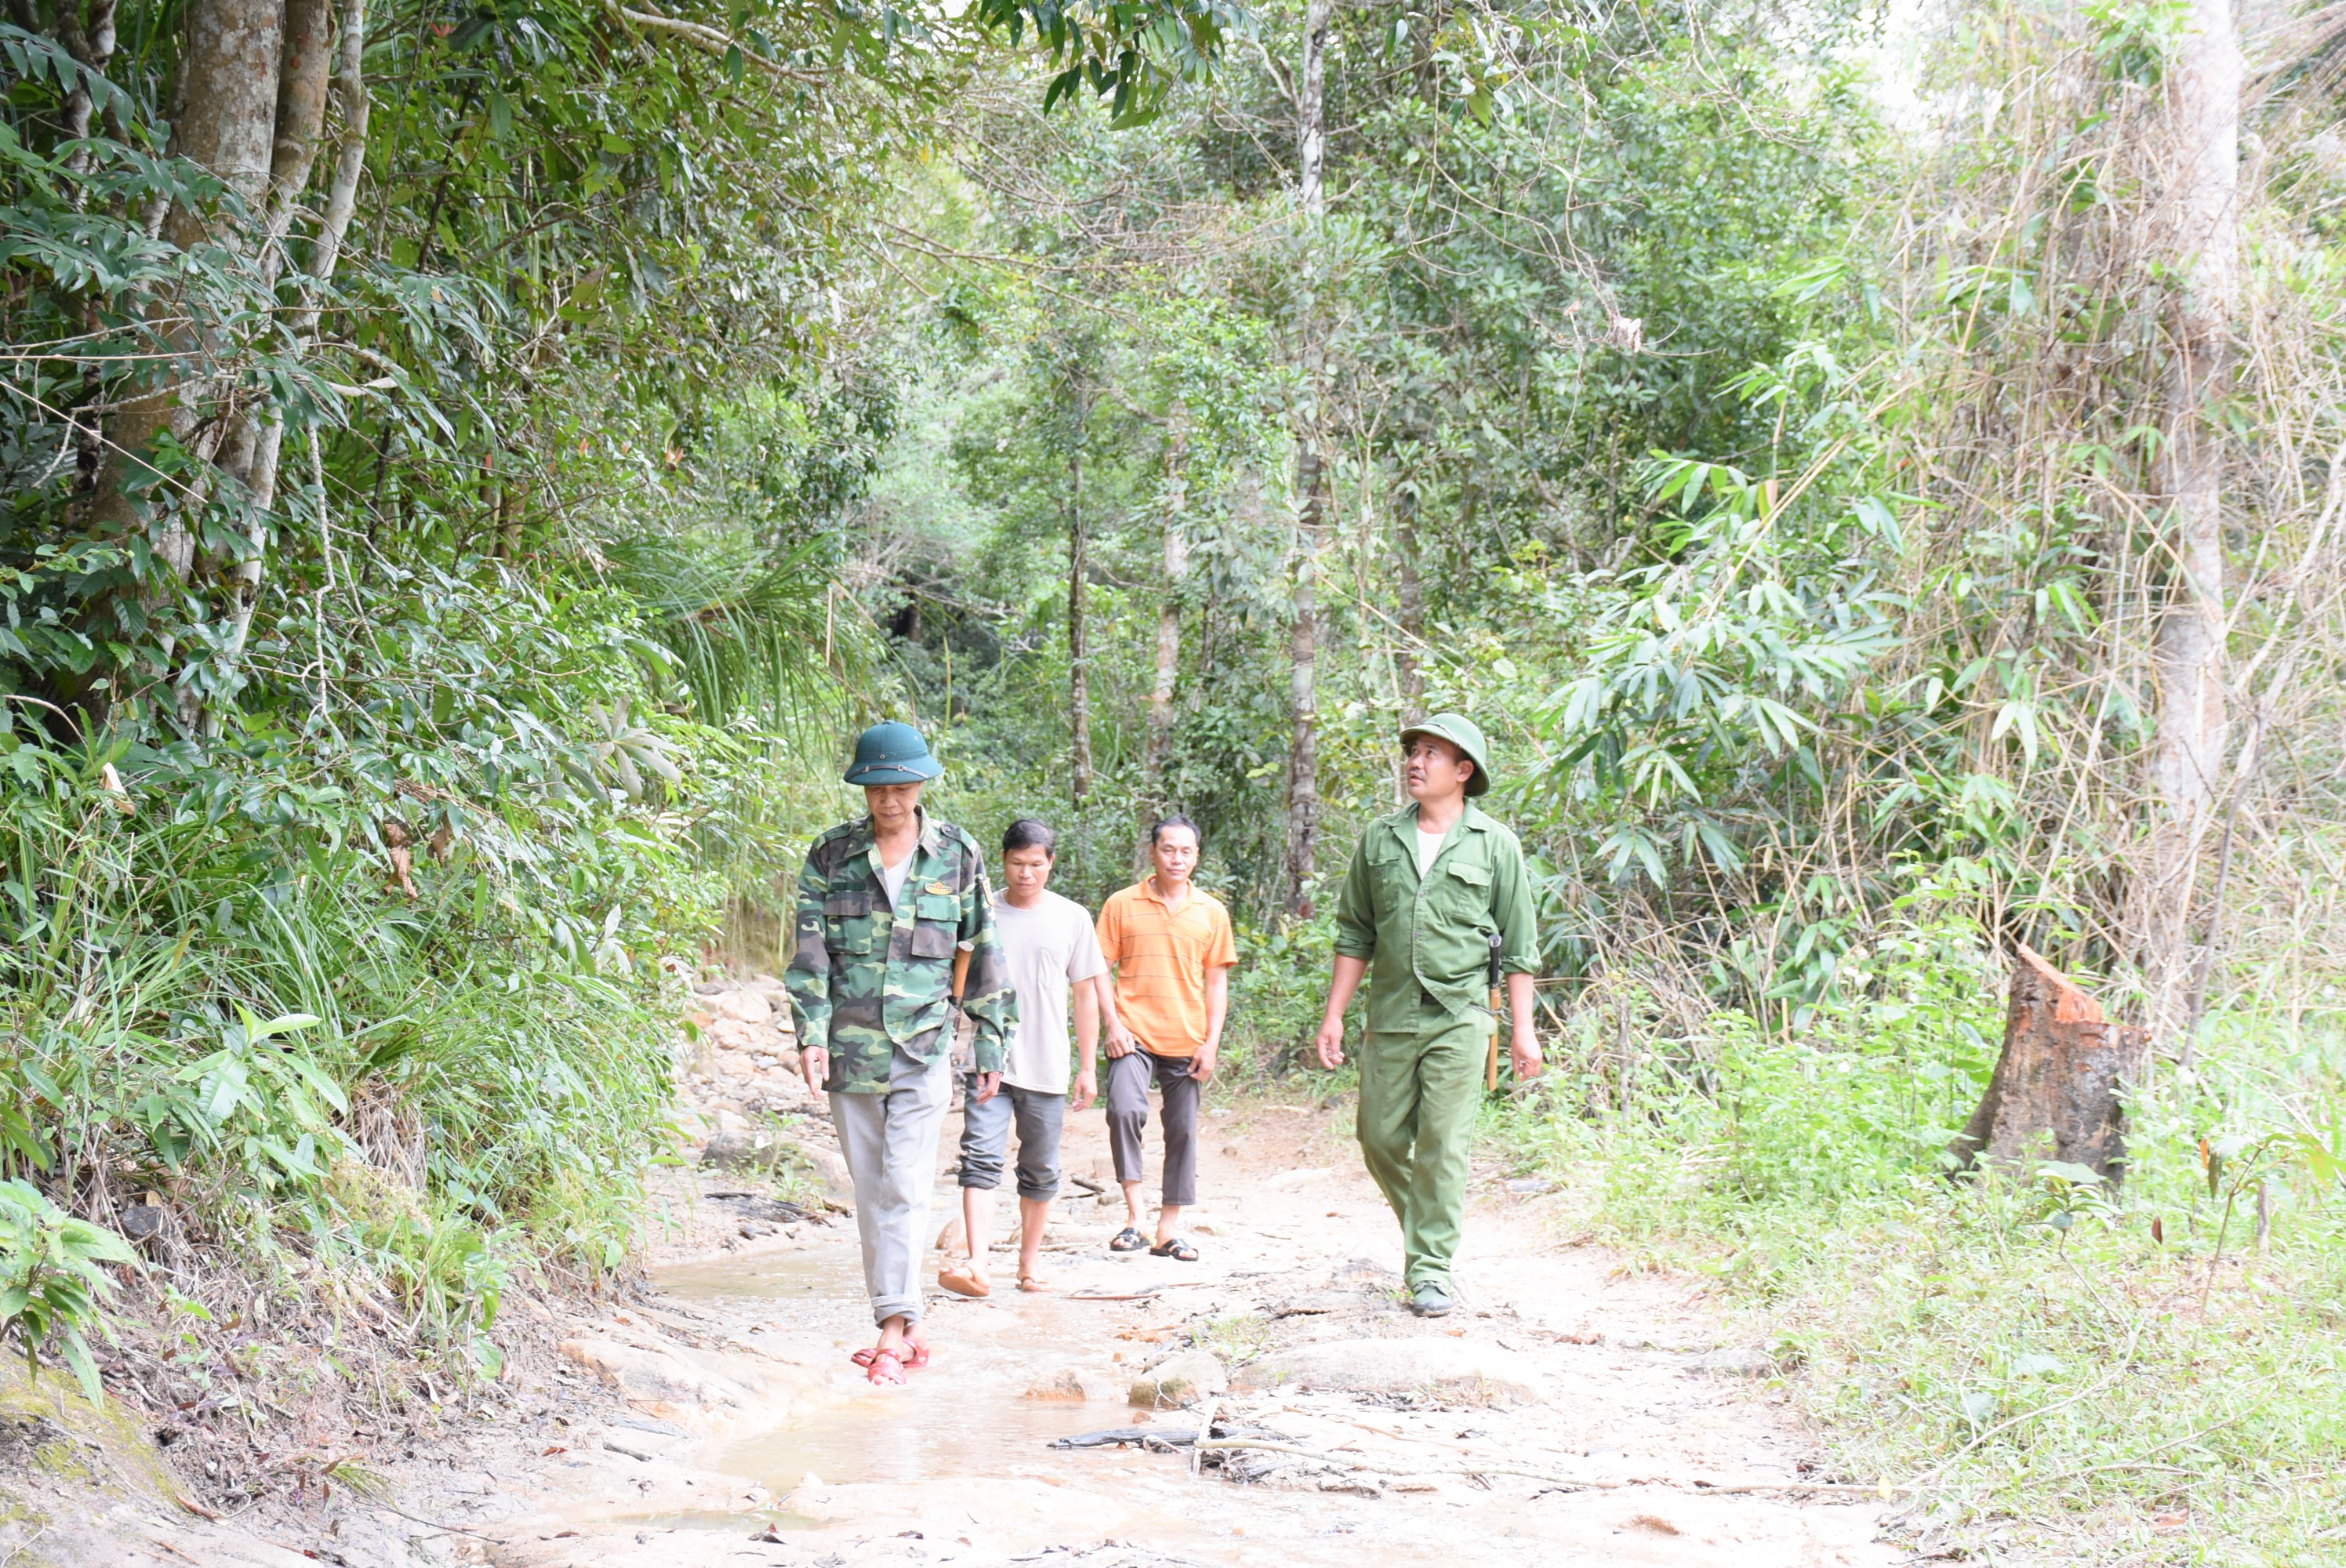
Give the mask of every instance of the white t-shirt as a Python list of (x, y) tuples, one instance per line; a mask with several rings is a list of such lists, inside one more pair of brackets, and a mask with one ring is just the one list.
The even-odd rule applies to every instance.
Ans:
[(1422, 878), (1428, 873), (1442, 846), (1448, 835), (1447, 830), (1429, 831), (1421, 828), (1416, 832), (1418, 866)]
[(917, 844), (915, 850), (908, 852), (903, 860), (892, 866), (883, 864), (881, 871), (882, 880), (892, 909), (899, 902), (902, 890), (917, 850)]
[(1018, 1024), (1008, 1047), (1005, 1082), (1036, 1094), (1066, 1094), (1071, 1084), (1069, 1013), (1071, 986), (1106, 972), (1106, 965), (1090, 915), (1080, 904), (1046, 890), (1034, 908), (1019, 908), (997, 892), (992, 907), (1017, 1003)]

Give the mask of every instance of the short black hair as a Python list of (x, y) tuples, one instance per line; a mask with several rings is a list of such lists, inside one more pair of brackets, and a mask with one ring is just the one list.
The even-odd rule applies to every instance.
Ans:
[(1186, 828), (1190, 831), (1198, 847), (1202, 850), (1203, 834), (1197, 822), (1186, 814), (1176, 812), (1158, 819), (1149, 827), (1148, 842), (1152, 849), (1159, 842), (1162, 831), (1169, 828)]
[(1005, 855), (1015, 850), (1040, 848), (1056, 859), (1056, 831), (1046, 822), (1035, 818), (1021, 818), (1013, 821), (1004, 833), (1002, 840), (1002, 852)]

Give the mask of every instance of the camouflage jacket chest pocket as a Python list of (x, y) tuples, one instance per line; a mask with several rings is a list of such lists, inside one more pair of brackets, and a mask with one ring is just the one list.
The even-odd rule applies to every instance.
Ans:
[(956, 947), (961, 902), (956, 895), (933, 884), (922, 890), (915, 900), (915, 920), (909, 945), (910, 957), (933, 960), (951, 956)]
[(830, 891), (823, 903), (826, 945), (834, 952), (868, 954), (873, 950), (879, 921), (873, 910), (873, 901), (868, 889)]

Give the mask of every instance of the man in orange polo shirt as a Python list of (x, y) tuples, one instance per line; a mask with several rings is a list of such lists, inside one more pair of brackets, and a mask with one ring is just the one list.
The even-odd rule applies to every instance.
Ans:
[[(1229, 972), (1237, 961), (1233, 926), (1223, 904), (1191, 883), (1202, 843), (1198, 826), (1184, 815), (1158, 820), (1149, 832), (1153, 875), (1110, 896), (1098, 917), (1096, 931), (1103, 957), (1115, 972), (1113, 1015), (1105, 1022), (1109, 1061), (1103, 1086), (1114, 1166), (1127, 1205), (1127, 1226), (1109, 1243), (1112, 1250), (1195, 1261), (1198, 1253), (1178, 1231), (1180, 1211), (1195, 1203), (1196, 1127), (1202, 1085), (1211, 1078), (1228, 1009)], [(1160, 1214), (1153, 1247), (1139, 1228), (1143, 1135), (1152, 1079), (1161, 1087), (1165, 1151)]]

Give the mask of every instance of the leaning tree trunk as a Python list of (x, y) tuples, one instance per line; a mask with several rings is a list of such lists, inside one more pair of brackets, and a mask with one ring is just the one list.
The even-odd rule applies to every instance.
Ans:
[(2186, 23), (2168, 81), (2170, 185), (2160, 212), (2162, 264), (2175, 282), (2169, 321), (2171, 359), (2155, 484), (2166, 507), (2171, 565), (2168, 601), (2157, 632), (2157, 725), (2149, 771), (2151, 820), (2150, 868), (2137, 900), (2150, 1031), (2183, 1056), (2197, 959), (2189, 936), (2198, 868), (2225, 746), (2223, 490), (2224, 438), (2218, 409), (2229, 383), (2231, 331), (2238, 297), (2238, 127), (2243, 69), (2230, 0), (2187, 0)]
[(2106, 1022), (2099, 1003), (2024, 944), (2014, 965), (2003, 1048), (1984, 1097), (1949, 1150), (1957, 1170), (1972, 1168), (1982, 1160), (2008, 1168), (2042, 1156), (2085, 1166), (2115, 1185), (2125, 1172), (2124, 1118), (2118, 1090), (2141, 1057), (2149, 1036), (2146, 1030)]

